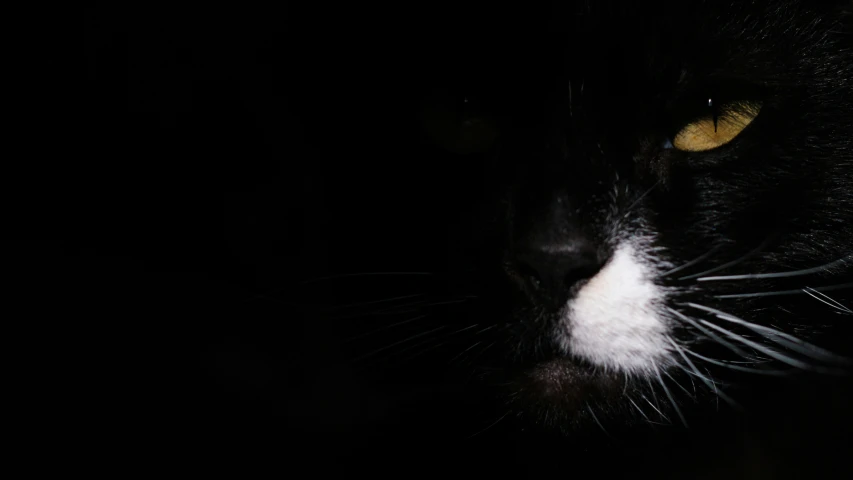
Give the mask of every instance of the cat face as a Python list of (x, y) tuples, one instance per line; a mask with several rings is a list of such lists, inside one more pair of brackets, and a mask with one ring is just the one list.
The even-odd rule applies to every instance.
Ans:
[[(522, 88), (496, 88), (505, 120), (493, 167), (500, 172), (488, 242), (498, 246), (489, 262), (500, 267), (505, 289), (492, 291), (501, 327), (495, 333), (507, 347), (484, 365), (507, 385), (507, 404), (540, 421), (564, 425), (619, 412), (640, 416), (679, 414), (684, 382), (721, 397), (720, 381), (741, 374), (785, 374), (798, 371), (835, 372), (851, 365), (837, 345), (820, 335), (826, 328), (851, 323), (853, 288), (853, 45), (849, 19), (842, 10), (789, 1), (726, 5), (629, 7), (612, 4), (568, 6), (553, 17), (567, 20), (559, 30), (561, 70), (545, 79), (533, 78)], [(652, 396), (670, 400), (656, 404)]]

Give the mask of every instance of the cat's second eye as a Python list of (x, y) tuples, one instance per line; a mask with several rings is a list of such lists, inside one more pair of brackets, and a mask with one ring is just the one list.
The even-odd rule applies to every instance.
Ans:
[(742, 132), (757, 116), (761, 107), (761, 103), (751, 102), (740, 102), (717, 108), (709, 98), (708, 104), (709, 112), (692, 121), (680, 129), (671, 140), (672, 147), (678, 150), (689, 152), (700, 152), (715, 149), (730, 142)]

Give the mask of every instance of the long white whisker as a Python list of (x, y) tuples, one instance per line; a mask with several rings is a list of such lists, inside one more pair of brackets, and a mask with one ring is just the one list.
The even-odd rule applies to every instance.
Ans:
[(671, 423), (671, 420), (664, 414), (662, 412), (657, 406), (648, 399), (645, 395), (641, 394), (641, 396), (663, 419), (670, 423)]
[[(750, 298), (772, 296), (790, 295), (806, 293), (802, 288), (797, 290), (774, 291), (739, 294), (720, 295), (714, 296), (714, 298), (725, 299), (746, 298)], [(812, 292), (821, 292), (853, 288), (853, 282), (849, 283), (812, 288), (811, 289)]]
[(770, 241), (767, 239), (756, 248), (744, 255), (732, 261), (726, 263), (714, 268), (695, 274), (679, 278), (679, 280), (687, 280), (702, 277), (707, 274), (716, 272), (736, 265), (750, 258), (764, 249)]
[(458, 354), (448, 362), (451, 364), (455, 361), (461, 357), (466, 353), (473, 349), (477, 346), (483, 342), (483, 340), (480, 340), (470, 346)]
[(626, 397), (629, 401), (637, 410), (644, 418), (647, 421), (651, 423), (651, 421), (647, 415), (645, 413), (634, 401), (630, 396), (626, 396)]
[(605, 434), (609, 437), (610, 435), (595, 415), (592, 408), (589, 404), (587, 404), (587, 408), (590, 414), (594, 420)]
[(467, 302), (477, 297), (470, 296), (466, 296), (458, 299), (429, 302), (418, 302), (410, 304), (386, 307), (371, 313), (376, 315), (385, 314), (393, 314), (403, 310), (399, 309), (412, 308), (423, 308), (454, 304), (463, 303)]
[(303, 284), (307, 284), (324, 281), (355, 277), (378, 276), (429, 276), (433, 274), (430, 272), (365, 272), (361, 273), (347, 273), (309, 279), (302, 282)]
[(468, 360), (463, 364), (469, 365), (473, 363), (477, 359), (481, 357), (492, 347), (498, 343), (498, 341), (494, 340), (474, 354), (470, 356)]
[(679, 365), (686, 373), (694, 375), (704, 382), (707, 386), (713, 390), (717, 397), (722, 398), (731, 405), (736, 406), (738, 405), (729, 397), (718, 389), (715, 382), (709, 378), (699, 373), (698, 369), (687, 356), (684, 351), (671, 337), (667, 336), (667, 340), (671, 343), (676, 350), (689, 366), (692, 371), (692, 373), (687, 369), (680, 365)]
[(818, 267), (800, 270), (784, 272), (757, 274), (749, 274), (739, 275), (721, 276), (705, 277), (697, 278), (697, 281), (718, 281), (733, 280), (756, 279), (780, 278), (807, 275), (824, 271), (832, 268), (849, 260), (853, 259), (853, 256), (848, 256)]
[(394, 302), (400, 300), (416, 298), (425, 296), (426, 294), (420, 293), (387, 298), (383, 299), (367, 301), (360, 302), (333, 306), (332, 309), (336, 310), (377, 304)]
[(749, 322), (716, 309), (692, 303), (687, 303), (688, 306), (715, 314), (717, 318), (741, 325), (761, 334), (770, 340), (775, 342), (801, 354), (812, 358), (830, 361), (837, 361), (848, 364), (851, 360), (804, 341), (794, 336), (773, 328)]
[(430, 314), (424, 314), (415, 317), (383, 326), (365, 333), (360, 334), (349, 338), (343, 341), (345, 343), (349, 342), (373, 335), (379, 332), (387, 330), (394, 327), (402, 325), (407, 324), (426, 318)]
[(718, 251), (722, 246), (718, 245), (710, 250), (704, 254), (680, 266), (666, 272), (661, 275), (662, 277), (666, 277), (695, 265), (705, 260)]
[[(694, 390), (692, 393), (678, 382), (674, 377), (665, 371), (662, 373), (666, 376), (689, 397), (695, 399), (696, 392), (695, 391), (695, 383), (694, 386)], [(692, 377), (688, 377), (692, 381)]]
[(481, 430), (478, 431), (468, 437), (468, 439), (470, 439), (488, 430), (496, 425), (513, 411), (509, 410), (495, 421), (486, 427)]
[(661, 183), (658, 181), (653, 185), (630, 205), (621, 219), (624, 220), (630, 214), (633, 208), (637, 205), (656, 187)]
[(468, 302), (472, 297), (465, 297), (457, 300), (435, 301), (437, 302), (421, 301), (391, 306), (372, 311), (363, 311), (354, 313), (338, 315), (333, 315), (328, 318), (331, 320), (345, 320), (369, 317), (374, 316), (391, 316), (409, 313), (416, 313), (425, 309), (442, 305), (456, 304)]
[(446, 328), (445, 326), (441, 326), (424, 332), (422, 332), (399, 341), (377, 349), (355, 358), (352, 362), (357, 362), (372, 356), (383, 351), (396, 346), (410, 341), (433, 333)]
[[(404, 361), (409, 361), (419, 356), (451, 342), (455, 341), (457, 340), (453, 338), (447, 339), (454, 336), (459, 333), (466, 331), (479, 326), (479, 324), (475, 324), (440, 336), (436, 340), (445, 339), (445, 341), (432, 345), (421, 351), (403, 360)], [(422, 342), (417, 345), (421, 345), (424, 343), (430, 343), (428, 342)], [(480, 331), (488, 330), (489, 328), (485, 329)], [(477, 332), (473, 333), (477, 335)]]
[[(683, 350), (670, 336), (665, 336), (670, 343), (685, 361), (693, 372), (699, 378), (710, 387), (713, 382), (708, 378), (700, 374), (697, 368), (692, 362), (686, 355)], [(688, 371), (683, 366), (679, 365), (683, 370)]]
[(713, 340), (737, 354), (745, 359), (749, 359), (762, 360), (746, 352), (737, 346), (727, 341), (699, 324), (693, 319), (672, 308), (667, 307), (668, 310), (679, 318), (693, 326)]
[[(698, 377), (702, 380), (702, 375), (695, 372), (681, 364), (677, 362), (673, 363), (681, 370), (692, 378), (693, 377)], [(709, 380), (707, 384), (710, 388), (713, 382)], [(695, 383), (694, 385), (694, 391), (695, 389)]]
[(826, 304), (836, 309), (849, 314), (853, 314), (853, 310), (847, 307), (823, 293), (815, 290), (810, 287), (805, 287), (803, 291), (817, 300)]
[[(717, 387), (717, 382), (712, 382), (712, 384), (715, 395), (715, 401), (717, 409), (719, 410), (719, 400), (721, 391)], [(708, 378), (711, 380), (712, 376), (709, 370), (706, 367), (704, 370)], [(733, 402), (732, 406), (738, 409), (742, 409), (743, 408), (739, 405)]]
[(794, 367), (806, 370), (814, 370), (815, 367), (807, 363), (790, 357), (780, 353), (773, 349), (743, 337), (710, 322), (703, 320), (698, 320), (702, 323), (711, 328), (715, 329), (740, 342), (753, 348), (767, 355)]
[(712, 359), (687, 349), (686, 352), (689, 355), (711, 364), (734, 370), (748, 373), (761, 374), (775, 376), (782, 376), (787, 375), (790, 373), (782, 370), (764, 370), (745, 367)]
[(679, 417), (685, 427), (689, 427), (688, 426), (686, 419), (679, 408), (674, 398), (669, 390), (666, 386), (661, 375), (659, 370), (656, 371), (658, 381), (669, 399), (676, 413)]

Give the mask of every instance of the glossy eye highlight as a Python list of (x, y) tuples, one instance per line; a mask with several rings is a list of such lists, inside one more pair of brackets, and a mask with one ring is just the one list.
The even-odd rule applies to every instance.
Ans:
[(698, 152), (711, 150), (719, 147), (731, 141), (748, 125), (755, 119), (761, 108), (761, 104), (753, 102), (740, 102), (723, 106), (718, 111), (710, 98), (707, 105), (715, 110), (689, 123), (678, 132), (672, 140), (673, 147), (678, 150), (690, 152)]

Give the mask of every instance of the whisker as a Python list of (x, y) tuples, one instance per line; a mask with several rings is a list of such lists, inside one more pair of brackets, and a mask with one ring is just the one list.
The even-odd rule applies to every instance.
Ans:
[(666, 272), (661, 275), (662, 277), (666, 277), (695, 265), (705, 260), (711, 256), (718, 251), (719, 251), (722, 245), (717, 245), (710, 250), (704, 254), (680, 266)]
[(839, 302), (833, 299), (827, 295), (815, 290), (811, 287), (807, 287), (802, 290), (817, 300), (826, 304), (836, 309), (849, 314), (853, 314), (853, 310), (845, 306)]
[[(686, 355), (683, 350), (672, 338), (667, 335), (666, 338), (669, 342), (675, 349), (685, 361), (696, 376), (702, 380), (710, 387), (713, 382), (708, 378), (700, 374), (697, 368), (692, 362)], [(685, 368), (682, 365), (678, 364), (684, 371), (689, 373), (689, 371)]]
[(470, 357), (468, 361), (464, 364), (469, 365), (471, 364), (476, 360), (484, 355), (486, 351), (487, 351), (492, 347), (498, 343), (498, 340), (494, 340), (483, 348), (478, 352)]
[(427, 302), (418, 302), (413, 304), (394, 307), (373, 311), (365, 311), (343, 315), (337, 315), (329, 316), (328, 319), (332, 321), (336, 321), (356, 319), (373, 316), (390, 316), (420, 313), (418, 307), (427, 306)]
[(756, 360), (762, 360), (744, 351), (739, 347), (725, 340), (702, 326), (693, 319), (672, 308), (667, 307), (667, 310), (674, 314), (679, 318), (693, 326), (713, 340), (745, 359)]
[(698, 320), (702, 323), (709, 327), (717, 330), (740, 342), (753, 348), (767, 355), (794, 367), (806, 370), (814, 370), (815, 367), (805, 362), (792, 358), (766, 346), (743, 337), (710, 322), (703, 320)]
[(650, 422), (649, 418), (645, 413), (634, 401), (629, 395), (626, 395), (626, 397), (629, 401), (644, 418), (645, 420)]
[(410, 323), (424, 318), (428, 316), (428, 314), (424, 314), (415, 317), (391, 324), (386, 325), (365, 333), (354, 336), (347, 339), (343, 340), (343, 343), (347, 343), (363, 338), (367, 337), (379, 332), (384, 331), (393, 327)]
[(595, 415), (592, 408), (588, 403), (587, 405), (587, 409), (595, 422), (608, 437), (610, 436), (610, 435)]
[[(717, 387), (717, 382), (712, 382), (713, 389), (715, 394), (715, 402), (717, 410), (719, 410), (719, 399), (721, 398), (720, 394), (722, 393)], [(730, 405), (740, 411), (743, 411), (743, 409), (738, 403), (733, 403)], [(708, 378), (711, 379), (713, 378), (710, 372), (707, 368), (704, 368), (705, 373), (706, 373)], [(722, 383), (720, 386), (723, 387)]]
[(648, 390), (652, 397), (654, 401), (655, 405), (660, 405), (658, 398), (657, 398), (654, 386), (651, 381), (651, 378), (647, 377), (646, 376), (646, 381), (649, 388), (649, 390)]
[(472, 438), (488, 430), (496, 425), (508, 415), (511, 413), (511, 409), (495, 421), (494, 422), (483, 429), (469, 436), (468, 439)]
[(686, 373), (694, 375), (704, 382), (708, 387), (712, 389), (717, 397), (722, 398), (731, 405), (739, 407), (729, 396), (717, 389), (716, 383), (712, 379), (701, 374), (693, 363), (687, 356), (684, 351), (671, 337), (667, 336), (668, 340), (688, 365), (692, 371), (692, 372), (681, 365), (679, 365)]
[(714, 268), (695, 274), (679, 278), (678, 280), (687, 280), (701, 277), (705, 275), (729, 268), (738, 264), (750, 258), (759, 253), (769, 244), (770, 237), (762, 242), (759, 246), (746, 254), (732, 261), (726, 263)]
[(338, 279), (354, 277), (377, 276), (428, 276), (433, 274), (430, 272), (364, 272), (360, 273), (347, 273), (315, 278), (303, 281), (302, 284), (306, 284)]
[(837, 265), (841, 264), (852, 259), (853, 257), (845, 257), (818, 267), (793, 271), (772, 273), (719, 276), (697, 278), (697, 281), (712, 281), (733, 280), (756, 279), (780, 278), (807, 275), (814, 273), (818, 273), (832, 268)]
[[(811, 357), (816, 359), (821, 358), (828, 361), (839, 361), (843, 363), (850, 363), (851, 360), (807, 342), (794, 336), (770, 327), (753, 323), (715, 309), (692, 303), (687, 303), (688, 306), (715, 314), (717, 318), (741, 325), (754, 331), (760, 333), (770, 340), (782, 345), (803, 355)], [(787, 340), (787, 342), (781, 342), (779, 338)]]
[[(417, 357), (426, 353), (449, 343), (457, 339), (454, 338), (432, 345), (427, 348), (420, 351), (402, 360), (403, 362), (407, 362)], [(480, 324), (476, 324), (442, 335), (434, 340), (445, 339), (455, 336), (457, 334), (469, 330), (478, 326)]]
[(477, 298), (473, 296), (466, 296), (456, 299), (431, 302), (420, 302), (407, 305), (401, 305), (397, 306), (389, 307), (379, 310), (374, 313), (387, 313), (397, 308), (402, 308), (418, 306), (422, 307), (430, 307), (444, 305), (463, 303), (475, 298)]
[(689, 397), (693, 399), (695, 399), (695, 384), (694, 387), (694, 392), (692, 392), (692, 393), (678, 382), (677, 381), (674, 377), (665, 371), (662, 373), (668, 378), (678, 387)]
[(662, 418), (671, 424), (672, 423), (671, 421), (659, 408), (655, 406), (655, 404), (650, 401), (645, 395), (641, 394), (641, 396), (659, 415)]
[(644, 198), (660, 184), (660, 181), (658, 181), (654, 184), (631, 204), (626, 210), (625, 214), (623, 215), (622, 220), (624, 220), (630, 214), (634, 207), (636, 207)]
[(399, 341), (377, 349), (355, 358), (351, 361), (357, 362), (370, 357), (376, 354), (396, 346), (410, 341), (436, 332), (446, 328), (446, 326), (439, 326), (439, 327), (423, 332), (417, 334), (407, 338)]
[(394, 302), (394, 301), (414, 298), (423, 297), (425, 294), (414, 294), (410, 295), (406, 295), (376, 300), (353, 303), (340, 305), (336, 305), (330, 308), (334, 310), (356, 307), (386, 303)]
[(657, 379), (671, 403), (676, 413), (679, 417), (685, 427), (689, 427), (688, 426), (686, 419), (679, 408), (674, 398), (669, 390), (666, 386), (661, 375), (659, 370), (656, 370)]
[[(723, 299), (746, 298), (752, 298), (772, 296), (793, 295), (806, 293), (803, 288), (796, 290), (774, 291), (739, 294), (718, 295), (713, 298)], [(849, 283), (834, 285), (813, 288), (809, 291), (816, 292), (823, 292), (853, 288), (853, 282)]]
[(451, 364), (455, 361), (461, 357), (466, 353), (473, 349), (478, 345), (480, 345), (483, 341), (484, 340), (480, 340), (468, 347), (464, 350), (452, 358), (448, 363)]
[(498, 325), (493, 325), (486, 327), (473, 333), (473, 335), (478, 335), (494, 328), (497, 328)]
[(779, 370), (764, 370), (745, 367), (738, 365), (709, 358), (688, 349), (686, 352), (687, 354), (711, 364), (738, 371), (749, 373), (760, 374), (774, 376), (784, 376), (789, 374), (789, 371)]
[(693, 375), (688, 372), (688, 377), (686, 377), (690, 380), (692, 389), (694, 394), (694, 400), (697, 393), (696, 384), (694, 378), (695, 375)]
[(376, 315), (397, 315), (409, 313), (415, 313), (425, 308), (443, 305), (466, 303), (471, 297), (466, 297), (456, 300), (438, 301), (434, 302), (422, 301), (386, 307), (378, 310), (354, 313), (346, 315), (337, 315), (329, 317), (330, 320), (342, 320), (358, 318)]

